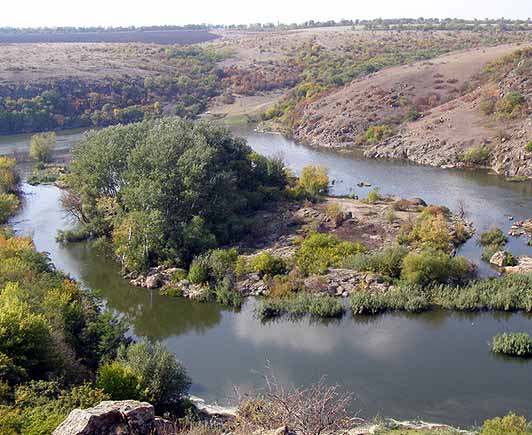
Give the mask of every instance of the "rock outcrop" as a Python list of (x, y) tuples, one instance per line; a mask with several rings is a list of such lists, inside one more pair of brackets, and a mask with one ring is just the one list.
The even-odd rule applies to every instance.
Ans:
[(105, 401), (94, 407), (82, 410), (78, 409), (73, 410), (62, 424), (54, 431), (53, 435), (165, 435), (175, 432), (175, 426), (171, 422), (155, 416), (154, 409), (149, 403), (130, 400), (124, 401)]
[(504, 267), (504, 271), (508, 273), (515, 273), (519, 274), (532, 273), (532, 257), (526, 256), (515, 257), (517, 264), (513, 266)]

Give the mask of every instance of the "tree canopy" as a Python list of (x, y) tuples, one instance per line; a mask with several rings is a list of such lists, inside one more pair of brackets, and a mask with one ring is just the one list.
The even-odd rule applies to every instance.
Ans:
[(210, 248), (235, 240), (245, 229), (245, 216), (263, 205), (264, 201), (276, 197), (284, 188), (287, 182), (283, 165), (280, 160), (266, 158), (253, 152), (243, 139), (233, 137), (227, 129), (205, 123), (194, 123), (177, 118), (166, 118), (123, 126), (115, 126), (91, 133), (74, 151), (69, 181), (70, 193), (64, 200), (65, 205), (96, 235), (112, 237), (115, 252), (127, 269), (141, 270), (155, 263), (167, 260), (178, 263), (188, 263), (196, 255)]

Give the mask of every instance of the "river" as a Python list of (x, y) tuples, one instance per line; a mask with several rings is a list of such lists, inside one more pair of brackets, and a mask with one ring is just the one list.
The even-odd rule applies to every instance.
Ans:
[[(285, 319), (263, 323), (253, 315), (254, 299), (248, 300), (241, 310), (235, 311), (212, 304), (205, 304), (159, 296), (157, 292), (132, 287), (119, 276), (118, 267), (107, 259), (99, 256), (85, 243), (64, 247), (55, 242), (56, 231), (72, 225), (59, 206), (60, 191), (56, 187), (24, 185), (25, 203), (21, 212), (12, 222), (17, 233), (33, 236), (37, 249), (47, 251), (56, 266), (102, 296), (106, 306), (129, 321), (131, 334), (136, 337), (149, 337), (164, 342), (187, 367), (194, 382), (191, 393), (221, 404), (230, 404), (236, 397), (235, 390), (244, 393), (261, 385), (261, 374), (269, 364), (281, 381), (287, 384), (308, 385), (326, 375), (327, 382), (340, 384), (355, 395), (354, 409), (367, 418), (377, 414), (402, 419), (418, 418), (464, 426), (470, 426), (492, 416), (504, 414), (511, 409), (532, 418), (532, 396), (527, 388), (532, 382), (532, 367), (530, 362), (496, 357), (489, 352), (488, 341), (497, 332), (515, 330), (532, 332), (531, 316), (520, 313), (511, 314), (489, 313), (466, 314), (437, 311), (416, 315), (391, 313), (374, 317), (345, 317), (341, 320), (319, 322), (306, 319), (295, 321)], [(356, 187), (356, 182), (365, 181), (381, 188), (381, 193), (424, 198), (427, 202), (455, 207), (462, 200), (479, 231), (495, 224), (507, 230), (511, 224), (508, 214), (518, 219), (532, 216), (532, 186), (528, 183), (510, 183), (488, 173), (438, 169), (394, 161), (379, 161), (303, 147), (278, 135), (265, 134), (235, 128), (235, 133), (244, 136), (255, 150), (266, 155), (282, 154), (287, 164), (296, 171), (311, 163), (323, 164), (330, 169), (330, 177), (337, 181), (332, 188), (332, 194), (366, 194), (369, 189)], [(478, 262), (483, 274), (492, 273), (490, 268), (480, 263), (478, 245), (473, 239), (461, 249), (461, 253)], [(19, 136), (0, 140), (0, 153), (14, 149), (23, 150), (28, 137)], [(512, 239), (508, 247), (516, 254), (532, 253), (523, 239)], [(68, 138), (58, 135), (66, 147), (81, 136), (77, 132)]]

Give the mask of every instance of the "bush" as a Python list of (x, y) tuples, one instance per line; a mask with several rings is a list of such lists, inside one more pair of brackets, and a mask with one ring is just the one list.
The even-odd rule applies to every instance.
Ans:
[(530, 435), (532, 432), (531, 424), (526, 421), (525, 417), (517, 415), (513, 413), (509, 413), (506, 417), (498, 417), (484, 422), (480, 435)]
[(190, 266), (188, 274), (188, 278), (192, 283), (197, 284), (205, 284), (208, 279), (208, 273), (205, 266), (199, 260), (194, 260)]
[(360, 253), (365, 251), (364, 247), (358, 243), (346, 242), (341, 240), (335, 236), (327, 234), (314, 233), (305, 239), (298, 250), (295, 255), (295, 260), (296, 264), (304, 274), (324, 272), (328, 267), (335, 267), (339, 266), (345, 257), (356, 253)]
[(98, 372), (96, 384), (98, 388), (102, 389), (113, 400), (146, 400), (146, 393), (141, 386), (142, 382), (139, 376), (135, 374), (131, 368), (115, 361), (101, 366)]
[(514, 118), (520, 116), (524, 105), (526, 101), (524, 97), (520, 92), (514, 91), (510, 91), (501, 99), (497, 102), (496, 107), (498, 114), (504, 116)]
[(87, 240), (91, 237), (91, 232), (86, 228), (82, 227), (77, 229), (69, 230), (59, 230), (56, 237), (56, 241), (60, 243), (75, 243)]
[(417, 219), (411, 231), (407, 236), (408, 241), (412, 242), (419, 247), (449, 251), (451, 247), (452, 238), (448, 223), (445, 217), (442, 210), (442, 212), (436, 212), (433, 206), (428, 206)]
[(474, 147), (469, 149), (458, 155), (458, 160), (468, 165), (484, 165), (490, 162), (489, 161), (491, 156), (491, 152), (489, 148), (485, 146)]
[(191, 382), (183, 365), (162, 345), (158, 343), (154, 344), (146, 341), (142, 341), (119, 350), (117, 360), (119, 364), (130, 369), (132, 373), (141, 380), (140, 386), (147, 400), (155, 406), (158, 413), (166, 411), (175, 411), (180, 405), (190, 387)]
[(369, 127), (366, 131), (364, 137), (365, 141), (370, 144), (376, 144), (393, 135), (395, 130), (389, 125), (383, 124), (385, 125), (378, 125)]
[(429, 249), (420, 253), (410, 252), (404, 259), (403, 269), (401, 275), (402, 279), (409, 283), (424, 286), (434, 283), (445, 283), (451, 280), (461, 280), (469, 273), (470, 269), (469, 262), (463, 257), (454, 257), (440, 250)]
[(325, 213), (328, 218), (336, 225), (340, 224), (344, 219), (344, 214), (339, 204), (335, 202), (329, 202), (326, 207), (325, 209)]
[(487, 231), (482, 233), (479, 238), (479, 242), (481, 246), (496, 246), (500, 247), (505, 246), (508, 240), (504, 233), (500, 228), (496, 227), (492, 227), (491, 229)]
[(401, 274), (404, 259), (408, 253), (407, 249), (400, 246), (389, 247), (377, 252), (370, 254), (356, 254), (345, 259), (342, 264), (343, 267), (359, 271), (369, 271), (392, 278), (399, 278)]
[(9, 218), (16, 212), (20, 204), (19, 200), (16, 195), (9, 193), (10, 194), (4, 193), (0, 193), (0, 224), (6, 223)]
[(518, 333), (514, 332), (512, 333), (504, 333), (496, 335), (492, 340), (491, 345), (491, 350), (495, 353), (499, 353), (512, 356), (527, 357), (532, 357), (532, 336), (523, 332)]
[(32, 136), (30, 144), (30, 155), (33, 159), (43, 163), (49, 162), (51, 159), (52, 153), (56, 143), (56, 134), (53, 132), (46, 132), (44, 133), (40, 133)]
[(379, 188), (374, 188), (369, 192), (365, 201), (366, 202), (370, 204), (376, 203), (378, 201), (382, 200), (382, 198), (380, 194)]
[(526, 152), (531, 153), (532, 153), (532, 141), (531, 141), (527, 143), (524, 148)]
[(270, 276), (282, 275), (286, 273), (287, 269), (286, 265), (283, 259), (278, 257), (274, 257), (270, 252), (264, 251), (254, 257), (251, 261), (251, 266), (255, 272)]
[(329, 183), (328, 170), (324, 166), (318, 165), (311, 165), (303, 168), (300, 176), (298, 182), (298, 186), (300, 187), (311, 196), (315, 196), (328, 190)]

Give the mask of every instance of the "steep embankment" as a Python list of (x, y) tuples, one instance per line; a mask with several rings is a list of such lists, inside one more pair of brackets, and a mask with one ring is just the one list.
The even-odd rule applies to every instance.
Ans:
[(390, 68), (353, 82), (349, 85), (316, 101), (307, 107), (295, 136), (299, 140), (316, 146), (347, 147), (361, 146), (368, 156), (386, 158), (405, 158), (419, 163), (440, 166), (459, 166), (476, 165), (493, 167), (497, 172), (511, 176), (518, 175), (532, 177), (532, 153), (525, 150), (526, 146), (532, 139), (532, 127), (530, 113), (532, 105), (531, 64), (531, 49), (524, 47), (516, 55), (517, 45), (505, 45), (496, 47), (463, 51), (412, 65)]

